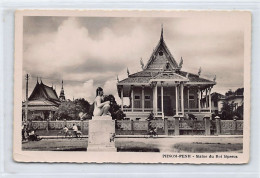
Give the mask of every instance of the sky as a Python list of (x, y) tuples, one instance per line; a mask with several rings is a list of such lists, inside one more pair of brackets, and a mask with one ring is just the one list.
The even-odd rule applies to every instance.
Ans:
[[(141, 70), (140, 59), (146, 64), (153, 50), (159, 42), (162, 23), (164, 31), (164, 39), (173, 56), (178, 64), (182, 56), (184, 62), (181, 70), (196, 74), (201, 66), (201, 77), (212, 80), (216, 74), (217, 85), (214, 86), (212, 92), (218, 92), (223, 94), (230, 89), (235, 90), (240, 87), (243, 87), (244, 53), (244, 31), (243, 22), (234, 16), (226, 14), (218, 16), (198, 16), (166, 18), (150, 17), (71, 17), (45, 16), (30, 16), (24, 17), (23, 40), (23, 77), (27, 72), (30, 76), (29, 83), (29, 96), (32, 91), (36, 83), (37, 77), (46, 85), (55, 87), (58, 95), (61, 89), (61, 81), (64, 80), (64, 85), (65, 95), (67, 99), (85, 98), (92, 103), (95, 97), (95, 89), (100, 86), (104, 89), (105, 94), (113, 94), (118, 102), (120, 102), (116, 89), (117, 77), (121, 80), (127, 77), (127, 67), (131, 74)], [(25, 80), (23, 80), (23, 99), (25, 99)]]

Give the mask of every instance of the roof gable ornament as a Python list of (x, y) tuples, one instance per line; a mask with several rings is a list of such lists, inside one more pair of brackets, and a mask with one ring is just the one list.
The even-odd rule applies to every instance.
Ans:
[(143, 71), (144, 68), (144, 64), (142, 58), (140, 60), (140, 64)]
[(119, 82), (119, 78), (117, 74), (117, 82)]
[(161, 35), (160, 39), (162, 42), (163, 38), (163, 24), (161, 24)]
[(183, 58), (181, 56), (181, 59), (178, 67), (180, 68), (178, 69), (181, 69), (183, 64)]
[(198, 73), (198, 76), (200, 76), (202, 70), (200, 66)]
[(127, 74), (129, 78), (130, 73), (128, 67), (127, 69)]
[(213, 79), (213, 82), (216, 82), (216, 74)]

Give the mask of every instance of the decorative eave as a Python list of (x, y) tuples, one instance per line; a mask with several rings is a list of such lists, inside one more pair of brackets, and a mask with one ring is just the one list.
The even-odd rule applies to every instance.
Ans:
[(216, 85), (216, 82), (188, 82), (185, 84), (190, 85)]

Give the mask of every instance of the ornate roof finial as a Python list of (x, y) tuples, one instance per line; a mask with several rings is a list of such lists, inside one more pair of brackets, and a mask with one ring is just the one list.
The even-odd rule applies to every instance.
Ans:
[(37, 78), (37, 84), (39, 84), (38, 79), (38, 75)]
[(179, 64), (179, 68), (181, 69), (183, 64), (183, 59), (182, 56)]
[(214, 82), (216, 82), (216, 74), (213, 79)]
[(62, 81), (62, 90), (63, 88), (63, 79)]
[(198, 73), (199, 77), (201, 73), (201, 71), (202, 70), (200, 66)]
[(188, 78), (189, 77), (189, 73), (187, 71), (186, 78)]
[(117, 82), (119, 82), (119, 78), (117, 74)]
[(144, 64), (142, 58), (140, 60), (141, 68), (144, 69)]
[(163, 40), (163, 24), (161, 24), (161, 36), (160, 40)]
[(41, 84), (43, 83), (42, 80), (41, 76), (40, 78)]
[(127, 74), (129, 77), (130, 73), (128, 67), (127, 70)]

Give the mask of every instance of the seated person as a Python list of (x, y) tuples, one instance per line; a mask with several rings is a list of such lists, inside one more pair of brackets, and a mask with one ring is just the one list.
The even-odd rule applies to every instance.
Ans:
[(100, 87), (98, 87), (96, 91), (96, 97), (94, 103), (94, 110), (93, 115), (96, 116), (102, 116), (109, 115), (109, 112), (108, 112), (110, 108), (110, 101), (107, 101), (103, 102), (104, 100), (104, 96), (103, 89)]
[(28, 135), (29, 135), (28, 139), (32, 141), (38, 141), (39, 139), (37, 133), (36, 135), (34, 130), (31, 130)]

